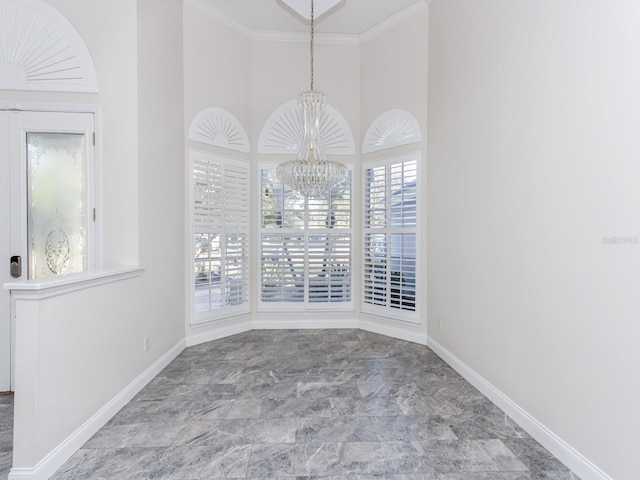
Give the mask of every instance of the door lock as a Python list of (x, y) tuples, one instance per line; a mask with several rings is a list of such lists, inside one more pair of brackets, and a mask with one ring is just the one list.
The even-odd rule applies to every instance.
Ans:
[(10, 259), (10, 273), (11, 277), (16, 278), (20, 278), (22, 275), (22, 261), (21, 256), (11, 256)]

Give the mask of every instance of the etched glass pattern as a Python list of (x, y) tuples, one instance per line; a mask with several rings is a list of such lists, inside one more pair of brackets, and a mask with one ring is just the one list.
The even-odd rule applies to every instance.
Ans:
[(86, 245), (87, 241), (86, 172), (86, 157), (85, 138), (84, 134), (60, 133), (27, 133), (27, 204), (28, 268), (30, 280), (86, 271), (87, 265)]

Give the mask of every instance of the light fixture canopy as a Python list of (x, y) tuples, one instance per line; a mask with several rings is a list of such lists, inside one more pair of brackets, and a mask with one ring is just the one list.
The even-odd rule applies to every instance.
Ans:
[[(310, 12), (308, 9), (308, 4), (307, 0), (280, 0), (301, 17), (307, 20), (310, 20)], [(344, 0), (315, 0), (315, 4), (314, 15), (316, 19), (320, 18), (326, 13), (331, 10), (339, 4), (344, 2)]]
[(346, 178), (348, 173), (347, 167), (342, 163), (327, 159), (322, 146), (320, 135), (321, 118), (326, 102), (325, 94), (314, 89), (314, 2), (311, 0), (310, 71), (310, 90), (298, 94), (298, 107), (301, 112), (303, 124), (303, 137), (297, 158), (285, 161), (278, 166), (276, 172), (278, 179), (306, 197), (318, 197)]

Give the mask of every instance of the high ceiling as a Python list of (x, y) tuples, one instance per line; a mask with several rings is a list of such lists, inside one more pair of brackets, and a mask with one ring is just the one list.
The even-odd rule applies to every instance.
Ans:
[[(309, 28), (308, 20), (301, 17), (290, 5), (303, 9), (305, 3), (310, 6), (310, 1), (298, 0), (200, 0), (202, 4), (206, 4), (211, 10), (236, 21), (254, 31), (285, 32), (306, 32)], [(321, 11), (333, 4), (338, 3), (323, 15), (316, 19), (316, 31), (320, 33), (347, 34), (360, 34), (400, 12), (417, 4), (422, 4), (426, 0), (315, 0), (315, 9)]]

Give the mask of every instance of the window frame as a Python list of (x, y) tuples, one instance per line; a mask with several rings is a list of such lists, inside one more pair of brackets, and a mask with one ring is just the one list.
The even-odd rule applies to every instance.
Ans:
[[(425, 302), (420, 300), (419, 292), (421, 291), (420, 278), (421, 251), (420, 247), (421, 215), (420, 187), (421, 183), (420, 151), (405, 153), (362, 161), (362, 191), (361, 195), (362, 219), (359, 226), (362, 230), (361, 239), (359, 244), (361, 265), (360, 272), (360, 309), (363, 314), (381, 316), (386, 319), (419, 325), (421, 305)], [(387, 261), (385, 273), (387, 278), (385, 294), (387, 298), (385, 305), (376, 305), (365, 301), (367, 292), (366, 280), (367, 276), (367, 237), (369, 233), (373, 234), (377, 233), (389, 236), (400, 233), (411, 233), (415, 235), (415, 260), (415, 277), (414, 292), (415, 298), (414, 311), (390, 306), (391, 284), (389, 280), (391, 267)], [(374, 229), (366, 226), (367, 210), (367, 195), (369, 184), (367, 172), (374, 168), (384, 166), (387, 178), (389, 178), (389, 171), (393, 166), (413, 161), (415, 163), (416, 176), (415, 201), (415, 227), (394, 227), (387, 224), (384, 228)], [(391, 186), (387, 181), (385, 198), (389, 199)], [(387, 206), (387, 221), (391, 222), (389, 215), (392, 207)], [(390, 253), (386, 253), (386, 258), (390, 259)]]
[[(257, 232), (256, 237), (255, 284), (257, 312), (267, 313), (274, 312), (330, 312), (351, 313), (355, 311), (354, 286), (356, 280), (355, 259), (356, 255), (354, 217), (354, 194), (356, 190), (354, 186), (356, 179), (354, 167), (351, 162), (341, 161), (347, 166), (351, 179), (351, 185), (349, 198), (350, 228), (340, 228), (335, 234), (343, 233), (350, 237), (349, 261), (350, 263), (349, 300), (340, 302), (325, 302), (309, 301), (310, 290), (309, 285), (309, 236), (315, 234), (324, 234), (326, 229), (315, 229), (309, 228), (309, 220), (308, 199), (305, 200), (304, 229), (293, 228), (265, 229), (262, 225), (262, 170), (274, 170), (280, 162), (263, 161), (258, 164), (257, 176), (255, 183), (258, 194), (256, 200), (257, 205), (256, 226)], [(263, 302), (262, 283), (262, 237), (271, 233), (275, 235), (296, 235), (301, 234), (304, 238), (301, 248), (304, 256), (303, 269), (304, 284), (303, 288), (304, 300), (300, 302)]]
[[(251, 223), (249, 208), (250, 206), (251, 166), (249, 161), (194, 148), (189, 148), (189, 224), (187, 245), (189, 264), (189, 284), (191, 317), (190, 325), (197, 326), (221, 320), (240, 315), (249, 314), (251, 310), (251, 271), (252, 265), (251, 258), (252, 254)], [(246, 271), (246, 281), (242, 286), (247, 290), (240, 304), (232, 305), (222, 302), (220, 308), (197, 311), (195, 297), (196, 292), (195, 279), (196, 268), (195, 245), (195, 235), (216, 235), (244, 235), (246, 239), (245, 246), (244, 263), (243, 267)], [(221, 226), (220, 232), (198, 233), (195, 221), (195, 188), (194, 169), (197, 156), (203, 156), (222, 165), (221, 172), (222, 179), (220, 188), (224, 189), (224, 169), (227, 165), (245, 168), (247, 177), (246, 183), (247, 213), (246, 225), (242, 228), (228, 228)], [(225, 264), (225, 258), (224, 251), (220, 251), (220, 257), (221, 271)], [(223, 225), (225, 222), (225, 211), (223, 207), (219, 221)]]

